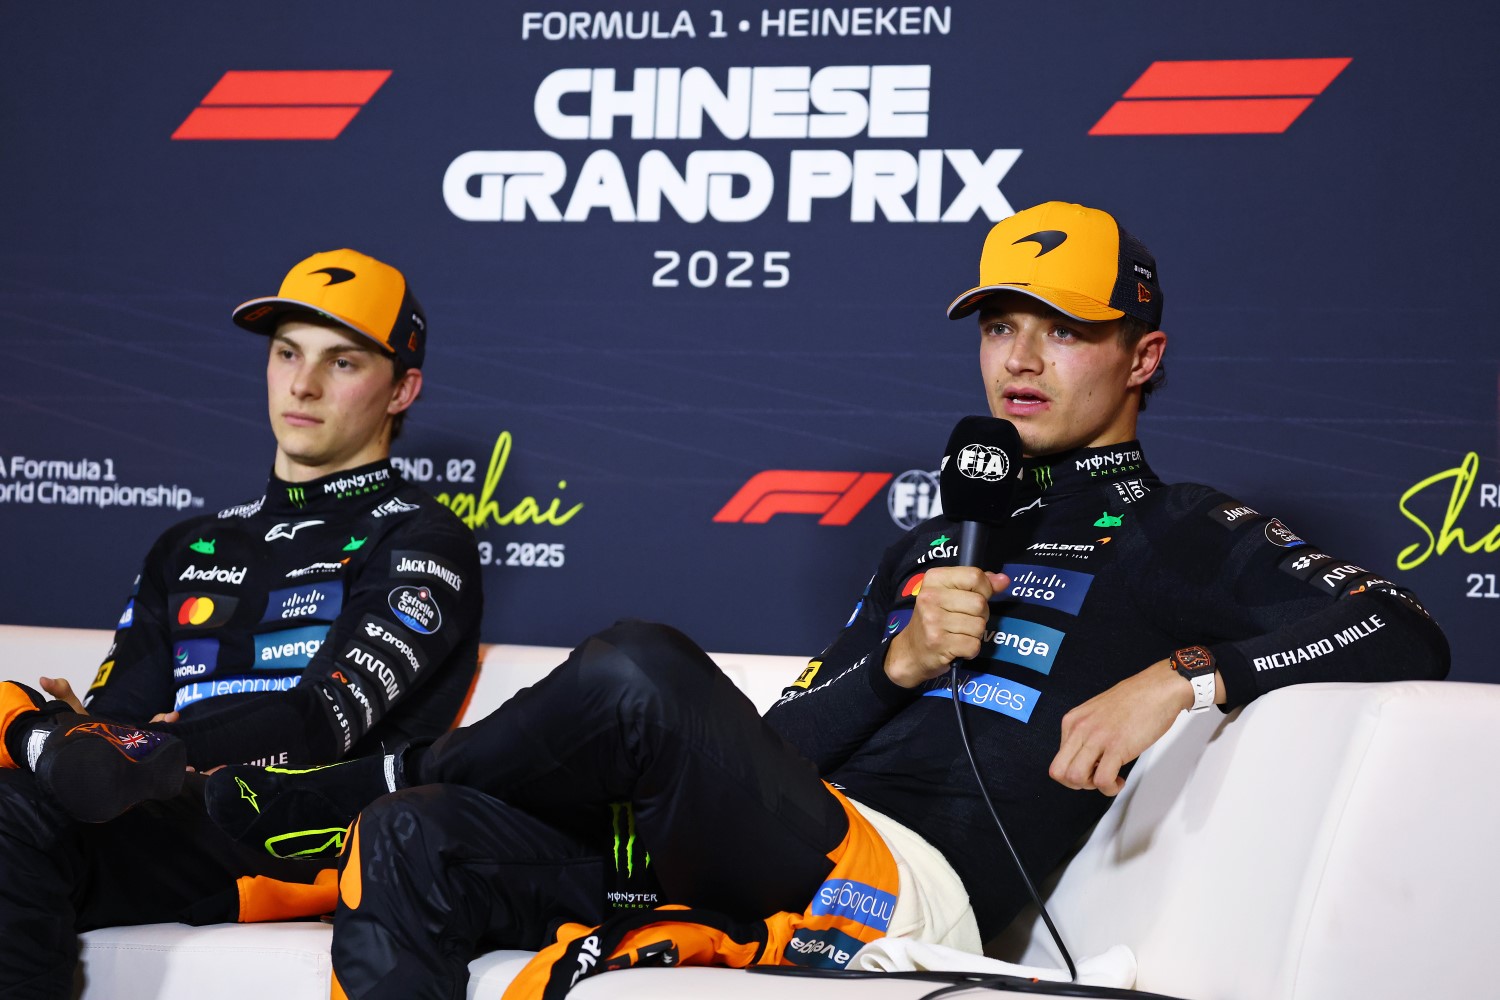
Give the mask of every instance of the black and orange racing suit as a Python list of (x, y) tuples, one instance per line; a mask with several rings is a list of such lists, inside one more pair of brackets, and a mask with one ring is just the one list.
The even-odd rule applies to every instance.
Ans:
[[(801, 911), (823, 890), (849, 822), (823, 780), (917, 832), (942, 852), (967, 887), (982, 937), (998, 932), (1024, 902), (1024, 891), (975, 786), (952, 716), (952, 685), (945, 676), (912, 691), (895, 686), (883, 672), (886, 644), (907, 624), (925, 571), (955, 562), (958, 525), (941, 516), (918, 526), (889, 548), (842, 634), (803, 671), (764, 718), (686, 637), (660, 626), (626, 623), (584, 641), (559, 669), (478, 723), (403, 755), (402, 790), (364, 810), (346, 869), (334, 940), (335, 973), (352, 998), (463, 996), (469, 958), (482, 947), (540, 947), (560, 920), (595, 924), (610, 914), (601, 893), (619, 859), (604, 836), (612, 803), (633, 803), (638, 860), (647, 852), (661, 890), (641, 901), (687, 905), (740, 919)], [(1047, 777), (1066, 711), (1182, 647), (1201, 645), (1218, 661), (1230, 709), (1276, 687), (1305, 681), (1434, 678), (1446, 675), (1449, 652), (1443, 635), (1408, 590), (1301, 540), (1282, 523), (1205, 486), (1161, 484), (1133, 443), (1029, 460), (1014, 515), (991, 535), (983, 565), (1011, 576), (1010, 588), (995, 597), (981, 655), (960, 666), (959, 689), (980, 769), (1028, 868), (1038, 877), (1052, 870), (1112, 801), (1097, 793), (1068, 790)], [(797, 950), (827, 955), (828, 939)], [(865, 912), (889, 915), (887, 900)]]
[[(308, 482), (290, 483), (272, 477), (263, 499), (179, 523), (163, 533), (147, 555), (104, 662), (86, 696), (88, 710), (102, 718), (142, 725), (161, 712), (180, 711), (180, 722), (152, 726), (183, 738), (195, 768), (250, 761), (291, 766), (325, 763), (441, 733), (454, 723), (475, 677), (482, 598), (477, 551), (472, 533), (453, 514), (381, 461)], [(78, 824), (59, 811), (25, 770), (2, 770), (0, 785), (0, 997), (53, 998), (69, 996), (77, 954), (76, 933), (93, 927), (177, 920), (203, 922), (238, 918), (238, 876), (273, 875), (295, 882), (313, 881), (318, 865), (278, 860), (234, 844), (206, 820), (200, 799), (188, 792), (170, 801), (144, 803), (105, 825)]]

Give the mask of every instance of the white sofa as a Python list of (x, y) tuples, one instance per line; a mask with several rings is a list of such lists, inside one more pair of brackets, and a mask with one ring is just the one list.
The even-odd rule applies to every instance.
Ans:
[[(1370, 685), (1310, 685), (1270, 695), (1236, 715), (1185, 716), (1139, 763), (1120, 798), (1050, 889), (1049, 907), (1076, 959), (1127, 944), (1138, 960), (1137, 988), (1187, 998), (1270, 1000), (1495, 996), (1486, 955), (1500, 924), (1500, 867), (1490, 857), (1500, 825), (1500, 685), (1412, 682)], [(84, 1000), (195, 1000), (200, 996), (324, 1000), (328, 995), (327, 924), (307, 923), (197, 927), (165, 925), (96, 930), (83, 936)], [(720, 969), (655, 969), (603, 975), (579, 984), (576, 997), (740, 996), (917, 998), (933, 986), (901, 981), (838, 982), (791, 980)], [(108, 642), (108, 633), (0, 626), (6, 676), (58, 675), (85, 685)], [(540, 647), (488, 646), (468, 718), (476, 718), (546, 672), (566, 651)], [(721, 655), (716, 658), (760, 707), (766, 707), (802, 664), (791, 657)], [(991, 945), (992, 953), (1034, 964), (1057, 965), (1044, 929), (1027, 914)], [(473, 961), (469, 997), (497, 998), (528, 953), (494, 952)]]

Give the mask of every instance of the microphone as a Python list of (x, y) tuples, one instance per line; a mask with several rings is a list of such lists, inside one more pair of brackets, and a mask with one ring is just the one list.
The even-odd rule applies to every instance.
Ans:
[(1022, 477), (1020, 438), (1015, 426), (1007, 420), (984, 416), (967, 416), (959, 420), (950, 437), (940, 470), (940, 494), (944, 513), (960, 524), (958, 564), (983, 568), (979, 561), (991, 526), (1007, 522), (1011, 504)]
[[(1008, 521), (1014, 497), (1023, 475), (1020, 459), (1022, 451), (1018, 430), (1009, 421), (992, 417), (972, 416), (961, 418), (951, 434), (940, 471), (940, 491), (944, 514), (959, 523), (958, 565), (984, 568), (980, 561), (991, 527)], [(959, 660), (949, 664), (948, 676), (957, 729), (981, 795), (1025, 885), (1064, 960), (1071, 982), (1078, 982), (1076, 966), (1018, 854), (985, 785), (969, 739), (961, 705), (967, 682), (959, 673)]]

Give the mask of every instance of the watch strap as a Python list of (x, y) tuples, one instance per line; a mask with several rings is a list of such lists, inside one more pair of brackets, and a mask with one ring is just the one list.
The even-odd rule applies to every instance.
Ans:
[(1214, 706), (1216, 698), (1216, 660), (1212, 653), (1203, 646), (1190, 646), (1175, 651), (1169, 658), (1173, 669), (1180, 673), (1192, 686), (1195, 700), (1187, 712), (1198, 713)]

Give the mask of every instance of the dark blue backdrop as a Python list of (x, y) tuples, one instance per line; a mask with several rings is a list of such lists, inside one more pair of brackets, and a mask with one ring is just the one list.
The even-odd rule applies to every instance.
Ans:
[[(897, 534), (882, 490), (844, 527), (788, 512), (756, 525), (713, 520), (750, 477), (766, 469), (891, 473), (931, 468), (956, 416), (983, 409), (972, 326), (946, 322), (942, 307), (972, 282), (989, 214), (1057, 197), (1112, 209), (1157, 254), (1166, 291), (1170, 378), (1140, 430), (1162, 476), (1209, 482), (1279, 516), (1305, 537), (1412, 584), (1452, 635), (1459, 679), (1500, 680), (1490, 651), (1500, 543), (1496, 343), (1486, 318), (1497, 262), (1492, 182), (1495, 10), (1473, 2), (1446, 11), (1384, 0), (1329, 6), (1266, 2), (1249, 9), (1174, 2), (775, 8), (727, 1), (718, 6), (634, 7), (621, 26), (675, 37), (550, 39), (567, 8), (486, 3), (175, 4), (147, 9), (65, 2), (0, 8), (0, 174), (6, 194), (0, 296), (8, 370), (0, 435), (0, 534), (9, 549), (4, 621), (59, 626), (111, 626), (151, 536), (184, 513), (167, 507), (99, 507), (65, 489), (97, 464), (118, 485), (176, 487), (192, 513), (258, 497), (271, 454), (262, 381), (264, 343), (230, 326), (233, 305), (274, 290), (287, 266), (311, 251), (350, 244), (405, 268), (427, 309), (433, 333), (426, 393), (396, 450), (436, 492), (480, 494), (497, 438), (508, 435), (508, 459), (491, 493), (502, 515), (525, 501), (577, 512), (563, 524), (485, 522), (488, 641), (565, 644), (622, 614), (669, 619), (714, 649), (811, 653), (842, 624), (881, 547)], [(728, 135), (708, 119), (700, 139), (632, 137), (631, 118), (615, 118), (612, 139), (559, 139), (542, 130), (533, 101), (554, 70), (612, 69), (626, 91), (642, 69), (702, 67), (725, 89), (733, 67), (926, 67), (926, 86), (870, 99), (917, 134), (794, 139)], [(559, 212), (598, 150), (615, 153), (622, 170), (597, 182), (600, 199), (636, 203), (642, 155), (659, 150), (683, 173), (693, 153), (756, 154), (774, 191), (750, 221), (685, 221), (664, 201), (660, 222), (617, 221), (598, 207), (583, 221), (466, 221), (444, 200), (444, 174), (469, 151), (533, 152), (565, 170)], [(933, 160), (919, 150), (954, 150), (935, 204), (945, 210), (962, 185), (957, 168), (1006, 150), (974, 184), (983, 207), (963, 222), (896, 221), (890, 202), (862, 223), (851, 195), (815, 200), (810, 222), (788, 221), (793, 151), (833, 151), (867, 174)], [(1200, 102), (1197, 133), (1090, 135), (1110, 108), (1168, 98)], [(1129, 90), (1154, 63), (1332, 59), (1350, 62), (1315, 84), (1294, 63), (1192, 66), (1174, 94)], [(329, 88), (330, 77), (229, 76), (288, 70), (390, 72), (372, 94)], [(175, 138), (174, 133), (243, 129), (332, 128), (336, 138)], [(1217, 98), (1310, 101), (1283, 131), (1240, 132), (1260, 113), (1289, 115), (1288, 104), (1215, 104)], [(587, 95), (556, 101), (559, 114), (588, 116)], [(604, 10), (585, 15), (589, 35), (612, 29)]]

